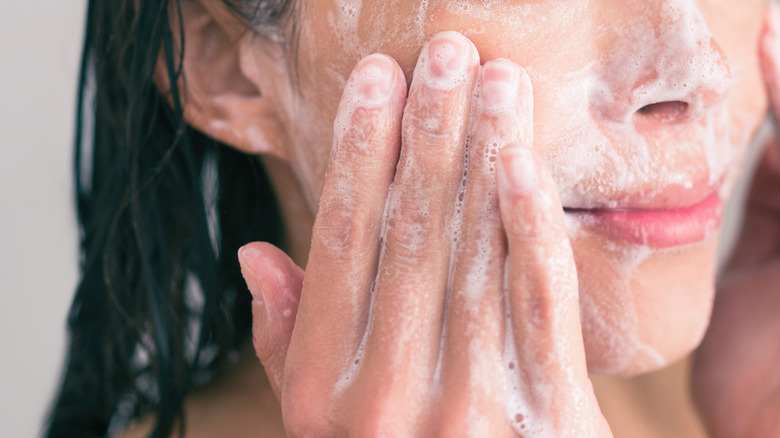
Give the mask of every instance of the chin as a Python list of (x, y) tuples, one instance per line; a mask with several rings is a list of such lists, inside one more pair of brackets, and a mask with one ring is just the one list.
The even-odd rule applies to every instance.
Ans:
[(713, 300), (718, 235), (714, 235), (701, 242), (680, 247), (659, 249), (613, 241), (597, 235), (579, 232), (572, 240), (579, 275), (581, 319), (588, 369), (590, 373), (632, 376), (659, 370), (690, 354), (699, 344), (708, 326)]

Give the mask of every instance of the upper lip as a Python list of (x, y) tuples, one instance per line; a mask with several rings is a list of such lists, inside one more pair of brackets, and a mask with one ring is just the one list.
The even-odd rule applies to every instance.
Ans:
[(602, 199), (595, 199), (591, 198), (585, 203), (570, 203), (570, 205), (564, 205), (564, 210), (574, 212), (580, 211), (584, 212), (591, 211), (637, 211), (670, 210), (682, 210), (699, 204), (717, 192), (722, 183), (723, 179), (721, 178), (712, 184), (708, 179), (700, 179), (690, 184), (670, 184), (663, 186), (648, 186), (620, 196), (608, 196)]

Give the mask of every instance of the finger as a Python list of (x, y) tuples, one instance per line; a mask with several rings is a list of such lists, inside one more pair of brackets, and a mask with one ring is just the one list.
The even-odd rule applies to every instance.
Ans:
[[(530, 144), (533, 128), (533, 99), (531, 82), (525, 71), (509, 60), (500, 59), (486, 63), (482, 69), (478, 96), (472, 110), (473, 118), (469, 143), (468, 173), (462, 212), (463, 231), (459, 240), (448, 308), (442, 378), (442, 387), (447, 390), (442, 397), (444, 418), (441, 423), (453, 434), (470, 424), (492, 425), (498, 429), (479, 430), (478, 436), (498, 436), (509, 430), (505, 410), (502, 406), (506, 393), (505, 364), (503, 353), (506, 315), (503, 291), (506, 245), (499, 212), (495, 170), (499, 152), (505, 145), (515, 143)], [(475, 416), (482, 419), (497, 417), (491, 421), (474, 422)], [(485, 376), (499, 377), (486, 380)]]
[(780, 6), (772, 2), (766, 2), (766, 6), (765, 21), (759, 51), (762, 71), (770, 102), (770, 106), (773, 111), (775, 119), (780, 115), (780, 72)]
[(382, 216), (400, 147), (401, 116), (406, 94), (406, 82), (400, 68), (394, 60), (384, 55), (372, 55), (359, 62), (347, 83), (334, 125), (334, 143), (315, 221), (302, 298), (286, 367), (287, 376), (285, 384), (290, 386), (290, 400), (310, 399), (312, 390), (324, 390), (347, 371), (356, 352), (366, 324), (371, 285), (375, 278)]
[(771, 172), (776, 178), (780, 178), (780, 142), (777, 141), (777, 137), (780, 133), (780, 90), (780, 6), (774, 2), (767, 2), (766, 20), (760, 47), (760, 58), (763, 77), (769, 98), (769, 101), (775, 127), (775, 140), (768, 147), (767, 155), (764, 162), (770, 166), (764, 169)]
[(253, 341), (256, 353), (266, 371), (275, 394), (279, 397), (286, 356), (298, 310), (298, 305), (303, 283), (303, 271), (281, 250), (267, 243), (256, 242), (243, 246), (238, 253), (242, 274), (253, 297), (252, 305), (253, 323)]
[(755, 266), (780, 253), (780, 192), (780, 144), (777, 140), (779, 124), (777, 118), (780, 113), (780, 8), (773, 2), (767, 2), (765, 20), (759, 51), (763, 77), (770, 103), (771, 112), (775, 128), (774, 136), (766, 142), (748, 193), (746, 212), (742, 227), (742, 233), (729, 261), (730, 272), (735, 272), (744, 267)]
[(763, 169), (773, 175), (776, 182), (780, 177), (780, 143), (776, 140), (780, 132), (780, 88), (780, 6), (774, 2), (766, 2), (767, 10), (760, 50), (760, 59), (763, 77), (767, 91), (775, 128), (775, 139), (771, 144), (767, 145), (768, 149), (764, 162), (768, 166)]
[[(388, 204), (386, 230), (370, 330), (366, 345), (365, 366), (361, 371), (365, 379), (374, 381), (391, 370), (397, 379), (384, 379), (390, 392), (408, 389), (420, 396), (419, 379), (425, 379), (427, 385), (433, 372), (440, 343), (442, 314), (448, 277), (455, 201), (463, 179), (464, 146), (470, 102), (479, 65), (478, 53), (472, 43), (456, 32), (444, 32), (434, 36), (423, 49), (416, 68), (403, 121), (403, 147)], [(403, 408), (410, 412), (422, 412), (407, 404)]]
[(515, 346), (514, 358), (508, 358), (514, 394), (512, 398), (515, 408), (515, 426), (528, 432), (542, 428), (546, 434), (553, 436), (597, 436), (591, 428), (609, 430), (598, 409), (587, 372), (579, 315), (577, 277), (572, 250), (565, 230), (563, 210), (552, 178), (528, 145), (509, 145), (501, 151), (498, 178), (501, 218), (508, 240), (508, 296), (511, 332), (507, 334), (509, 351)]
[(729, 259), (728, 272), (739, 273), (742, 268), (756, 267), (780, 254), (780, 156), (777, 152), (778, 146), (776, 138), (772, 138), (766, 145), (753, 177), (747, 198), (746, 212), (743, 220), (740, 238)]
[[(774, 408), (774, 419), (780, 408), (780, 377), (777, 365), (780, 361), (780, 346), (777, 336), (780, 331), (780, 290), (777, 286), (780, 275), (780, 259), (770, 263), (755, 266), (750, 271), (731, 275), (721, 280), (713, 309), (712, 322), (702, 343), (696, 353), (692, 377), (692, 384), (694, 400), (711, 430), (725, 431), (723, 436), (746, 436), (755, 437), (774, 436), (769, 431), (779, 432), (780, 428), (772, 430), (768, 409)], [(753, 433), (746, 433), (752, 426), (756, 427)]]

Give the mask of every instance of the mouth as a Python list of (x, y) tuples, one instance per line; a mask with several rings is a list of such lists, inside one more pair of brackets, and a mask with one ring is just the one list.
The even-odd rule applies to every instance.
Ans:
[(722, 209), (722, 202), (717, 192), (713, 191), (704, 198), (687, 205), (657, 208), (648, 207), (634, 208), (595, 208), (591, 209), (573, 208), (563, 208), (566, 213), (575, 217), (586, 227), (613, 240), (619, 240), (634, 244), (644, 245), (655, 248), (667, 248), (697, 243), (702, 241), (716, 232), (720, 224)]

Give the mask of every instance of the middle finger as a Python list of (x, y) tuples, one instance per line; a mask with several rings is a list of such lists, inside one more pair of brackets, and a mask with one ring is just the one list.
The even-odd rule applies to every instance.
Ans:
[[(455, 432), (471, 423), (498, 426), (498, 430), (480, 430), (478, 436), (498, 436), (510, 432), (502, 404), (506, 383), (504, 379), (504, 329), (506, 314), (503, 290), (506, 253), (506, 239), (501, 224), (497, 201), (496, 172), (498, 153), (505, 145), (513, 143), (530, 144), (532, 137), (533, 100), (531, 82), (524, 70), (509, 60), (500, 59), (487, 62), (482, 70), (479, 97), (476, 102), (469, 146), (468, 178), (463, 211), (463, 233), (457, 254), (447, 318), (446, 343), (442, 386), (446, 391), (442, 398), (443, 411), (452, 417), (441, 421)], [(493, 421), (474, 421), (496, 416), (501, 416)], [(478, 411), (474, 411), (472, 406), (479, 406)]]
[[(423, 49), (416, 69), (403, 119), (401, 156), (386, 210), (386, 229), (369, 334), (367, 338), (365, 376), (372, 380), (391, 371), (394, 378), (382, 380), (388, 385), (381, 390), (386, 394), (404, 396), (406, 391), (419, 393), (419, 383), (428, 382), (434, 371), (440, 343), (442, 316), (449, 274), (455, 201), (462, 186), (464, 149), (470, 103), (479, 66), (479, 57), (476, 49), (468, 39), (454, 31), (436, 34)], [(422, 412), (406, 404), (407, 412)]]

